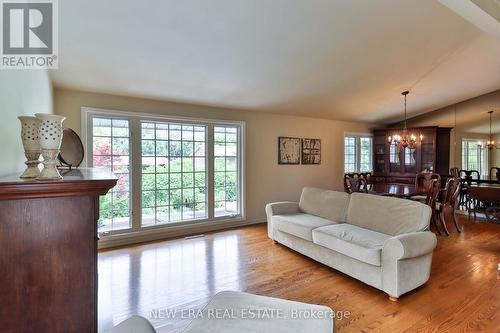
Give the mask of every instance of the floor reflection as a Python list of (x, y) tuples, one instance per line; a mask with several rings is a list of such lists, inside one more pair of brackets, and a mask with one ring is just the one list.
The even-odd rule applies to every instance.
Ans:
[(99, 307), (99, 331), (104, 332), (132, 314), (139, 314), (149, 319), (160, 332), (179, 332), (183, 321), (186, 326), (190, 318), (175, 318), (175, 326), (172, 318), (155, 318), (155, 313), (172, 309), (178, 309), (177, 316), (181, 309), (202, 308), (211, 296), (222, 290), (241, 290), (240, 268), (240, 242), (239, 235), (234, 233), (221, 233), (188, 240), (182, 239), (102, 252), (99, 255), (99, 283), (98, 287)]

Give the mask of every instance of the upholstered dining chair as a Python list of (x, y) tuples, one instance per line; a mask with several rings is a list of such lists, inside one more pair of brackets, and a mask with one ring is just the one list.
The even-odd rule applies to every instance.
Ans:
[(460, 191), (461, 186), (461, 182), (460, 178), (449, 178), (446, 183), (445, 189), (442, 197), (441, 202), (436, 202), (435, 208), (436, 212), (435, 213), (439, 216), (439, 220), (443, 229), (445, 234), (449, 236), (449, 230), (448, 230), (445, 218), (446, 215), (450, 215), (453, 222), (456, 228), (459, 233), (462, 231), (462, 227), (459, 227), (457, 220), (455, 211), (458, 207), (458, 199)]

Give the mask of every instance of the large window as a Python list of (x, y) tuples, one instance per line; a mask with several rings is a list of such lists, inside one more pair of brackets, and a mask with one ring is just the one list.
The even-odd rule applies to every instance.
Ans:
[(192, 120), (143, 116), (139, 114), (110, 112), (84, 108), (83, 113), (86, 124), (86, 144), (92, 147), (87, 156), (87, 166), (105, 168), (115, 173), (119, 177), (118, 185), (105, 196), (100, 197), (100, 209), (99, 232), (119, 232), (135, 231), (148, 227), (182, 223), (192, 223), (239, 217), (243, 216), (243, 175), (242, 171), (244, 123), (232, 122)]
[(462, 169), (467, 170), (474, 170), (479, 171), (482, 177), (487, 176), (489, 171), (488, 168), (488, 149), (480, 149), (478, 146), (478, 139), (462, 139)]
[(346, 134), (344, 140), (344, 168), (345, 172), (365, 172), (372, 171), (372, 137), (368, 136), (354, 135)]

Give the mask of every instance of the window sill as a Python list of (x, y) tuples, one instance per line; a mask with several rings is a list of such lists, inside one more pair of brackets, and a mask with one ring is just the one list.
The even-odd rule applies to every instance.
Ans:
[(226, 229), (254, 224), (265, 223), (265, 219), (254, 220), (252, 221), (247, 220), (243, 217), (238, 217), (234, 217), (222, 218), (209, 221), (195, 221), (170, 225), (153, 226), (136, 231), (130, 231), (130, 229), (125, 229), (123, 233), (117, 232), (101, 236), (101, 238), (98, 242), (98, 250), (128, 245), (152, 241), (161, 240), (192, 235), (207, 232)]

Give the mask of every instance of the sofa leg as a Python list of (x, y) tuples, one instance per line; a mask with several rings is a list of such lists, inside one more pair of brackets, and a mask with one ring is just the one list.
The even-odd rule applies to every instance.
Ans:
[(389, 300), (395, 302), (399, 301), (398, 300), (398, 297), (393, 296), (389, 295)]

